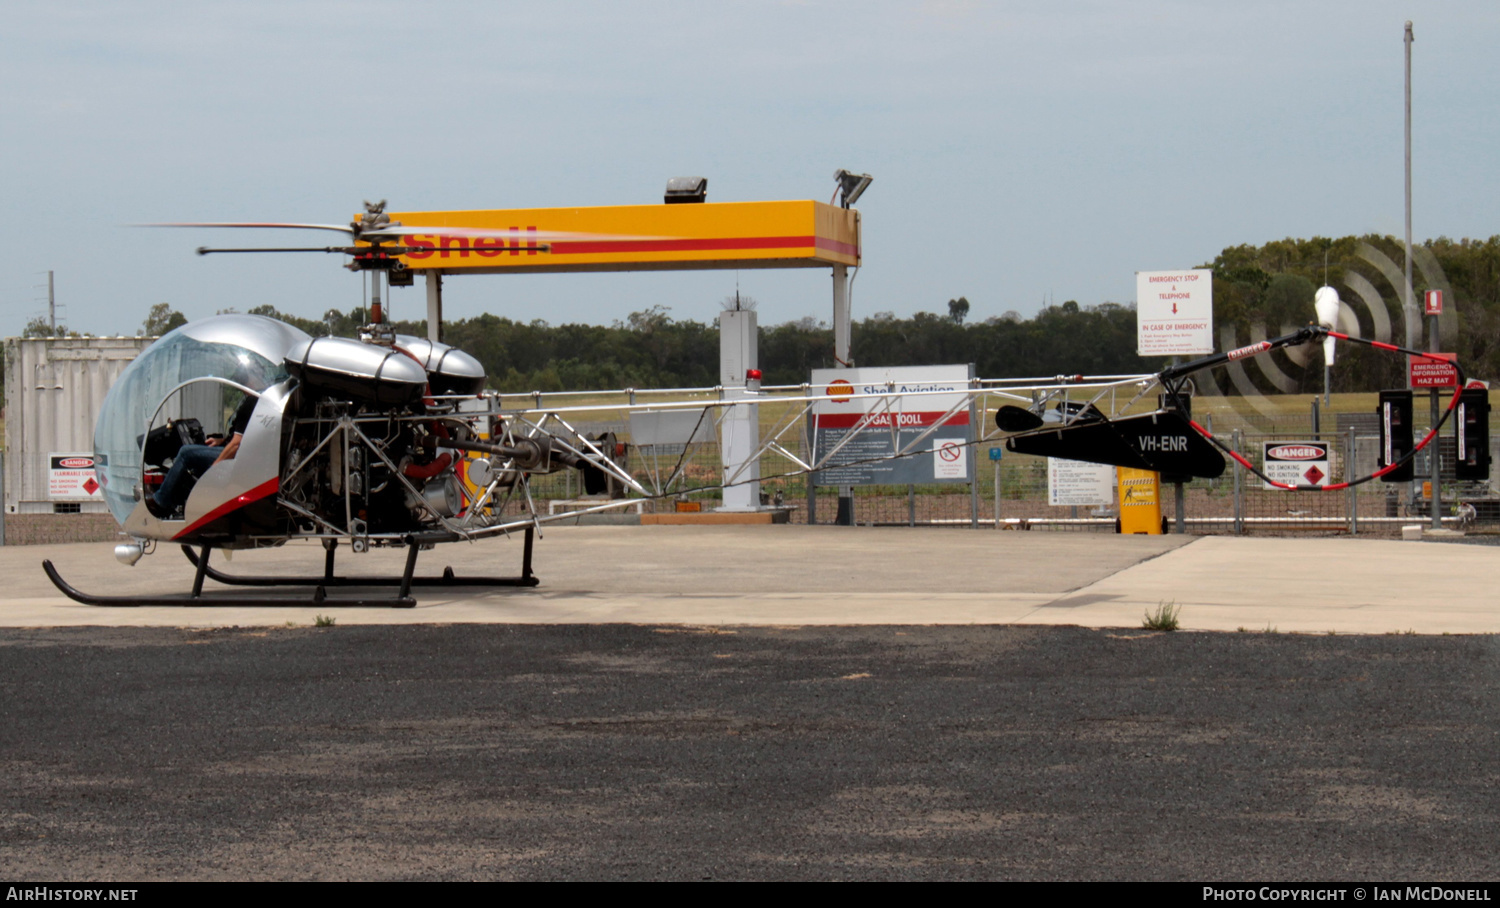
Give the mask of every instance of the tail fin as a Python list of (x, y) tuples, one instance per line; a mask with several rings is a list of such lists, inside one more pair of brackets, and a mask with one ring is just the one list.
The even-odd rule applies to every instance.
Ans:
[(1226, 465), (1222, 454), (1176, 411), (1163, 410), (1152, 413), (1112, 420), (1081, 422), (1062, 428), (1047, 428), (1013, 436), (1006, 441), (1007, 448), (1014, 452), (1214, 479), (1223, 473)]

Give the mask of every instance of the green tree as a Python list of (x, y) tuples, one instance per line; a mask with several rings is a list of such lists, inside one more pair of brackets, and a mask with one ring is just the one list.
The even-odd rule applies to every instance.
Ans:
[(142, 332), (145, 336), (157, 337), (165, 334), (174, 329), (187, 323), (187, 318), (180, 312), (174, 309), (165, 301), (152, 306), (146, 318), (143, 323)]
[(970, 310), (970, 304), (966, 297), (962, 296), (956, 299), (950, 299), (948, 303), (949, 317), (956, 325), (962, 325)]
[(58, 324), (55, 329), (51, 326), (47, 318), (39, 315), (29, 320), (22, 333), (23, 337), (33, 338), (48, 337), (75, 337), (82, 336), (77, 332), (72, 331), (62, 324)]

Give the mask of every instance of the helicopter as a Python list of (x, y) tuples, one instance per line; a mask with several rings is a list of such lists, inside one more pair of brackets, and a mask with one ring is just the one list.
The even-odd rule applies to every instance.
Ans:
[[(189, 322), (149, 346), (122, 374), (105, 399), (95, 433), (96, 475), (109, 510), (132, 541), (116, 546), (116, 559), (132, 566), (162, 543), (179, 545), (197, 570), (191, 594), (149, 596), (88, 594), (69, 585), (49, 561), (42, 566), (57, 589), (79, 602), (107, 606), (308, 604), (303, 600), (256, 596), (203, 598), (205, 579), (229, 585), (312, 587), (311, 604), (414, 607), (413, 586), (536, 586), (532, 562), (534, 534), (543, 523), (530, 498), (529, 478), (571, 468), (589, 493), (611, 485), (652, 496), (619, 461), (624, 448), (607, 432), (591, 439), (568, 424), (569, 408), (505, 408), (474, 357), (432, 339), (398, 335), (385, 317), (377, 282), (373, 280), (369, 322), (356, 338), (314, 337), (278, 319), (233, 313)], [(1275, 487), (1333, 491), (1375, 479), (1406, 464), (1437, 435), (1459, 398), (1420, 444), (1367, 477), (1325, 486), (1292, 486), (1272, 480), (1186, 414), (1192, 373), (1283, 348), (1342, 339), (1413, 357), (1439, 357), (1334, 331), (1332, 318), (1320, 310), (1318, 323), (1281, 337), (1137, 376), (1071, 376), (970, 385), (958, 409), (982, 395), (1015, 401), (994, 408), (993, 425), (1011, 451), (1209, 479), (1223, 473), (1226, 455)], [(329, 224), (221, 222), (149, 226), (322, 229), (345, 232), (355, 243), (351, 246), (197, 250), (206, 253), (311, 251), (345, 254), (353, 271), (399, 272), (405, 236), (428, 234), (506, 237), (505, 233), (465, 228), (404, 227), (385, 216), (383, 200), (345, 227)], [(418, 554), (438, 544), (514, 534), (524, 537), (521, 572), (513, 577), (416, 576)], [(295, 541), (320, 542), (327, 552), (321, 578), (251, 577), (227, 574), (209, 565), (212, 552), (276, 546)], [(862, 412), (846, 438), (869, 426), (904, 424), (902, 409), (920, 406), (924, 393), (889, 390), (842, 396)], [(337, 575), (335, 553), (345, 543), (356, 554), (378, 547), (404, 547), (407, 562), (400, 578)], [(752, 455), (775, 450), (807, 474), (849, 462), (840, 445), (802, 462), (779, 443), (789, 419)], [(833, 386), (784, 388), (774, 399), (802, 407), (804, 415), (834, 394)], [(328, 588), (396, 586), (393, 596), (329, 599)], [(726, 411), (747, 401), (721, 398), (651, 406)], [(896, 448), (896, 458), (932, 453), (929, 429)], [(1104, 397), (1121, 387), (1135, 387), (1134, 398), (1106, 414)], [(1156, 411), (1126, 412), (1153, 388), (1163, 392)], [(529, 239), (539, 249), (579, 234), (551, 234)], [(503, 517), (510, 502), (519, 502), (524, 515)], [(641, 407), (588, 405), (579, 412)], [(725, 487), (738, 479), (726, 470)]]
[[(84, 593), (68, 585), (49, 562), (43, 567), (60, 590), (79, 601), (97, 605), (179, 604), (200, 600), (204, 578), (239, 585), (311, 585), (314, 603), (323, 603), (328, 586), (397, 585), (394, 597), (340, 601), (333, 604), (410, 607), (412, 585), (532, 586), (532, 524), (498, 517), (529, 476), (575, 468), (590, 491), (603, 487), (607, 477), (634, 484), (616, 461), (613, 441), (543, 432), (506, 420), (485, 400), (485, 372), (476, 359), (451, 346), (396, 334), (388, 344), (337, 337), (312, 337), (285, 322), (259, 315), (226, 314), (187, 323), (154, 342), (122, 374), (105, 399), (95, 432), (97, 478), (110, 511), (133, 541), (116, 546), (116, 558), (131, 565), (162, 543), (181, 545), (198, 567), (192, 593), (186, 597), (101, 596)], [(417, 554), (440, 543), (518, 532), (525, 537), (521, 575), (501, 578), (414, 577)], [(327, 549), (325, 576), (303, 580), (233, 577), (209, 566), (211, 551), (275, 546), (297, 539), (319, 540)], [(402, 578), (340, 577), (334, 574), (335, 551), (344, 542), (356, 553), (396, 545), (409, 553)], [(190, 476), (181, 467), (192, 453), (229, 451)], [(215, 604), (266, 603), (257, 599), (214, 599)], [(161, 496), (167, 485), (177, 485), (178, 500)]]
[[(640, 489), (616, 461), (618, 445), (607, 434), (595, 439), (506, 420), (485, 391), (486, 371), (472, 356), (435, 340), (397, 335), (385, 317), (376, 280), (360, 338), (314, 337), (287, 323), (261, 315), (224, 314), (187, 323), (164, 335), (131, 363), (105, 397), (95, 431), (96, 477), (111, 514), (133, 541), (116, 546), (116, 559), (131, 566), (161, 543), (180, 545), (197, 569), (192, 591), (188, 596), (119, 596), (84, 593), (68, 584), (49, 561), (42, 566), (53, 583), (69, 597), (88, 604), (133, 606), (201, 603), (204, 579), (241, 586), (311, 586), (313, 603), (325, 602), (328, 587), (395, 585), (395, 596), (338, 600), (335, 604), (413, 607), (412, 585), (532, 586), (533, 521), (500, 518), (512, 496), (527, 497), (527, 477), (575, 468), (589, 492), (615, 483)], [(386, 216), (382, 199), (346, 226), (308, 223), (228, 222), (141, 225), (334, 230), (355, 241), (348, 246), (198, 250), (199, 253), (318, 251), (348, 255), (352, 271), (400, 272), (403, 236), (438, 233), (504, 238), (498, 231), (405, 227)], [(418, 553), (441, 543), (513, 533), (524, 536), (521, 573), (514, 577), (414, 576)], [(319, 578), (242, 577), (225, 574), (210, 565), (211, 552), (280, 545), (293, 540), (315, 540), (326, 546), (325, 573)], [(394, 545), (408, 550), (401, 578), (336, 576), (334, 554), (342, 542), (358, 553)], [(214, 604), (267, 604), (266, 597), (214, 598)]]

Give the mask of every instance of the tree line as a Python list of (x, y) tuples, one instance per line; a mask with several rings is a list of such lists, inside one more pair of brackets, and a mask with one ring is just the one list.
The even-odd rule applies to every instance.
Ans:
[[(1164, 359), (1137, 357), (1134, 305), (1109, 302), (1084, 306), (1073, 300), (1045, 308), (1029, 319), (1013, 313), (970, 322), (970, 301), (962, 296), (947, 301), (945, 313), (921, 311), (907, 319), (877, 312), (852, 324), (852, 350), (858, 366), (974, 363), (980, 376), (991, 378), (1143, 373), (1162, 368)], [(516, 392), (632, 387), (702, 387), (718, 383), (718, 326), (673, 318), (669, 309), (657, 306), (606, 325), (552, 325), (541, 319), (523, 321), (487, 314), (446, 323), (443, 340), (479, 358), (497, 390)], [(1212, 269), (1217, 346), (1248, 344), (1254, 336), (1274, 337), (1310, 322), (1314, 290), (1326, 282), (1335, 287), (1354, 313), (1363, 336), (1374, 337), (1380, 329), (1379, 307), (1396, 343), (1405, 343), (1400, 286), (1404, 251), (1398, 239), (1373, 235), (1361, 237), (1294, 239), (1231, 247), (1200, 267)], [(1415, 249), (1414, 290), (1444, 289), (1458, 328), (1451, 347), (1474, 377), (1500, 376), (1500, 238), (1455, 241), (1442, 236)], [(760, 364), (768, 385), (806, 382), (811, 369), (834, 367), (832, 328), (823, 321), (806, 318), (761, 329)], [(1404, 385), (1404, 365), (1397, 357), (1345, 346), (1333, 374), (1334, 390), (1370, 390)], [(305, 319), (264, 305), (250, 312), (281, 318), (312, 334), (355, 335), (367, 318), (363, 309), (326, 311), (321, 319)], [(1306, 355), (1305, 366), (1280, 353), (1275, 355), (1283, 390), (1308, 392), (1322, 389), (1321, 355)], [(147, 335), (161, 334), (186, 320), (163, 302), (153, 307), (141, 329)], [(1248, 378), (1264, 394), (1278, 390), (1264, 370), (1250, 368)], [(426, 336), (425, 321), (396, 322), (398, 332)], [(45, 323), (28, 325), (27, 335), (50, 333)], [(1237, 390), (1221, 375), (1221, 387), (1229, 394)]]
[[(476, 357), (485, 366), (491, 387), (507, 392), (550, 391), (637, 387), (706, 387), (719, 383), (719, 333), (716, 325), (672, 318), (668, 309), (657, 306), (606, 326), (573, 324), (554, 326), (541, 319), (523, 322), (488, 314), (445, 322), (442, 340)], [(906, 320), (881, 312), (852, 324), (852, 343), (858, 365), (874, 366), (972, 362), (984, 377), (1133, 373), (1158, 369), (1163, 361), (1136, 357), (1134, 308), (1110, 303), (1085, 308), (1072, 301), (1047, 308), (1030, 320), (1013, 316), (966, 324), (953, 317), (921, 312)], [(761, 329), (759, 360), (765, 384), (801, 384), (813, 369), (835, 367), (833, 331), (825, 322), (807, 318)], [(354, 335), (364, 318), (363, 310), (331, 311), (320, 321), (294, 317), (263, 305), (250, 312), (280, 318), (312, 333)], [(399, 333), (426, 336), (426, 321), (398, 321), (393, 324)]]

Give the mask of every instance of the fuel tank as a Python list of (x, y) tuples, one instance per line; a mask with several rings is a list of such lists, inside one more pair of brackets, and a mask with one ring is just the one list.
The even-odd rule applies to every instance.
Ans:
[(424, 338), (404, 335), (397, 335), (396, 345), (416, 359), (426, 370), (431, 394), (437, 396), (460, 395), (476, 395), (483, 391), (486, 383), (486, 375), (482, 364), (474, 357), (456, 348)]
[(285, 363), (290, 373), (311, 390), (362, 403), (385, 407), (400, 407), (412, 404), (421, 399), (428, 382), (428, 374), (412, 357), (393, 349), (339, 337), (317, 337), (296, 343), (285, 354)]

